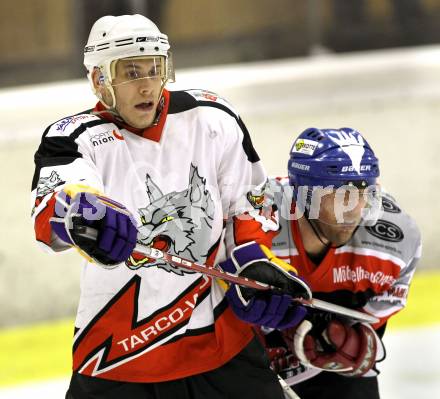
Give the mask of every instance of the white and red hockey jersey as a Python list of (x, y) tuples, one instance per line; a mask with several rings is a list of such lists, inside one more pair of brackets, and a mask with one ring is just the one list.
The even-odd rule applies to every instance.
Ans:
[[(305, 251), (297, 221), (288, 216), (294, 214), (295, 205), (292, 201), (292, 191), (287, 178), (269, 180), (271, 188), (267, 190), (276, 205), (280, 228), (279, 233), (273, 240), (272, 249), (276, 256), (294, 266), (302, 278), (309, 284), (314, 297), (347, 307), (364, 311), (379, 318), (379, 322), (372, 326), (376, 329), (383, 327), (389, 318), (405, 306), (411, 280), (417, 263), (421, 255), (421, 239), (419, 230), (414, 220), (400, 208), (392, 197), (384, 193), (382, 201), (384, 211), (374, 226), (360, 226), (350, 240), (344, 245), (337, 248), (330, 248), (322, 261), (318, 264), (314, 264)], [(283, 374), (291, 385), (317, 373), (296, 365), (297, 369), (286, 370)]]
[[(247, 195), (255, 186), (264, 185), (266, 176), (245, 126), (237, 114), (224, 100), (209, 92), (196, 90), (170, 92), (165, 90), (157, 125), (142, 131), (133, 130), (119, 122), (101, 107), (60, 120), (47, 128), (35, 157), (36, 169), (32, 186), (36, 238), (46, 250), (61, 251), (69, 248), (52, 233), (49, 221), (54, 211), (56, 193), (70, 184), (92, 187), (126, 206), (138, 220), (140, 242), (191, 260), (209, 264), (226, 253), (223, 243), (227, 241), (227, 247), (254, 240), (269, 246), (273, 235), (273, 226), (258, 214), (257, 194)], [(111, 271), (86, 261), (81, 278), (81, 295), (75, 325), (73, 352), (73, 369), (83, 374), (121, 381), (150, 382), (172, 380), (214, 369), (227, 362), (249, 342), (253, 335), (250, 327), (237, 319), (227, 305), (222, 289), (206, 277), (134, 253), (126, 262)]]

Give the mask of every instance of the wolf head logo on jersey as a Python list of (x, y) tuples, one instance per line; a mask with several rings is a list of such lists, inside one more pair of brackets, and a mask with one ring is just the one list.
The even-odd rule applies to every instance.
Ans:
[(49, 194), (54, 192), (55, 188), (65, 183), (59, 176), (56, 171), (52, 171), (50, 176), (44, 177), (40, 177), (37, 187), (36, 192), (36, 197), (34, 207), (32, 211), (32, 215), (34, 213), (35, 209), (41, 202), (44, 197)]
[[(214, 213), (214, 203), (205, 186), (205, 179), (199, 175), (197, 167), (191, 165), (189, 180), (189, 186), (186, 190), (165, 194), (164, 195), (148, 174), (146, 178), (147, 193), (150, 203), (147, 207), (139, 209), (142, 225), (139, 229), (140, 242), (158, 249), (193, 261), (204, 262), (207, 257), (210, 232)], [(134, 269), (156, 266), (170, 272), (181, 275), (192, 272), (176, 268), (161, 260), (154, 260), (134, 252), (126, 263), (129, 268)]]

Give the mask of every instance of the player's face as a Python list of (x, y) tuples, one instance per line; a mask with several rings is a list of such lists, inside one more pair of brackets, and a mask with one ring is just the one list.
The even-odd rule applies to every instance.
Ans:
[(353, 187), (349, 189), (340, 189), (336, 190), (332, 193), (322, 196), (321, 201), (321, 205), (319, 211), (319, 218), (315, 220), (324, 236), (335, 246), (344, 244), (349, 241), (362, 219), (362, 214), (367, 205), (367, 202), (364, 190)]
[(163, 74), (162, 67), (159, 57), (151, 57), (153, 58), (130, 59), (125, 59), (119, 60), (116, 64), (115, 75), (112, 81), (112, 85), (114, 89), (116, 101), (116, 110), (126, 123), (133, 127), (143, 129), (149, 127), (155, 119), (161, 91)]

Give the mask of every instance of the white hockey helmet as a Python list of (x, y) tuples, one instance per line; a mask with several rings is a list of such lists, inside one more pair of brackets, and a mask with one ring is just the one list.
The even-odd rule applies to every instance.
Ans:
[(174, 72), (168, 39), (167, 35), (161, 33), (156, 25), (150, 19), (138, 14), (133, 15), (111, 16), (105, 16), (97, 20), (91, 29), (87, 43), (84, 49), (84, 64), (87, 69), (87, 76), (92, 87), (93, 92), (102, 100), (94, 87), (92, 75), (95, 68), (99, 68), (102, 75), (101, 79), (112, 95), (113, 101), (112, 107), (116, 106), (116, 102), (112, 82), (112, 69), (112, 63), (117, 60), (125, 58), (140, 57), (163, 57), (164, 66), (162, 80), (162, 87), (169, 81), (174, 81)]

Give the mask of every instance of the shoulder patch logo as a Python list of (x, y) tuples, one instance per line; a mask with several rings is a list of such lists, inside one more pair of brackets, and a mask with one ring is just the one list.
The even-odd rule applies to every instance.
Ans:
[[(224, 98), (220, 96), (213, 92), (205, 90), (197, 89), (184, 90), (187, 93), (197, 100), (206, 104), (215, 103), (225, 107), (230, 111), (232, 111), (238, 118), (238, 113), (230, 103)], [(215, 106), (214, 104), (211, 105)]]
[(208, 100), (213, 101), (217, 101), (218, 97), (218, 96), (211, 92), (207, 91), (202, 91), (201, 96), (202, 94), (202, 97)]
[(399, 242), (403, 240), (404, 234), (400, 227), (388, 221), (381, 219), (380, 218), (374, 226), (365, 226), (366, 230), (372, 235), (380, 239), (391, 242)]
[(264, 193), (255, 195), (254, 194), (251, 190), (247, 194), (247, 198), (251, 205), (256, 209), (260, 209), (263, 207), (264, 203), (264, 197), (265, 199)]
[(270, 205), (265, 203), (266, 201), (273, 200), (273, 198), (269, 198), (270, 196), (269, 190), (267, 190), (268, 184), (269, 184), (267, 180), (265, 182), (257, 186), (256, 186), (252, 189), (246, 194), (247, 199), (254, 209), (261, 209), (266, 205)]
[(40, 204), (45, 196), (54, 192), (57, 187), (65, 183), (60, 177), (56, 171), (52, 171), (50, 176), (41, 176), (38, 182), (36, 193), (36, 197), (33, 209), (31, 214), (33, 215), (37, 206)]
[(213, 102), (217, 101), (219, 97), (215, 93), (205, 90), (191, 90), (191, 94), (198, 100), (206, 100), (213, 101)]
[(92, 116), (88, 114), (83, 114), (81, 115), (77, 115), (65, 118), (60, 121), (56, 123), (56, 130), (59, 131), (64, 131), (69, 124), (74, 124), (79, 121), (86, 119), (90, 119)]
[(385, 212), (394, 213), (401, 213), (401, 210), (395, 203), (388, 199), (384, 197), (382, 199), (382, 205)]

